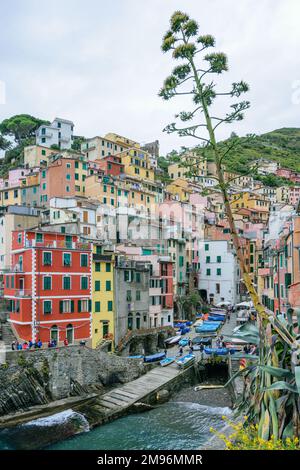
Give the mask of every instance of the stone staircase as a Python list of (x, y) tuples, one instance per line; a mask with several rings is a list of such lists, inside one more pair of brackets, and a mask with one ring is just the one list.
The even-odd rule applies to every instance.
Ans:
[(11, 346), (12, 342), (17, 340), (12, 330), (11, 326), (9, 322), (4, 322), (6, 323), (1, 323), (1, 328), (2, 340), (5, 345), (7, 349), (11, 349)]

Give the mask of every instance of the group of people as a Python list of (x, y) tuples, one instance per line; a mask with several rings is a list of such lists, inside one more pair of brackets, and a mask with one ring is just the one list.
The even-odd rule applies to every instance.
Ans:
[(13, 341), (11, 345), (12, 350), (23, 350), (38, 349), (42, 348), (43, 343), (42, 342), (40, 339), (36, 342), (32, 342), (31, 339), (29, 342), (25, 341), (26, 342), (21, 343), (18, 341)]
[[(21, 343), (18, 341), (13, 341), (11, 345), (11, 349), (14, 350), (25, 350), (38, 349), (42, 348), (43, 344), (40, 338), (37, 342), (33, 342), (31, 339), (29, 342), (25, 341), (26, 342)], [(48, 348), (53, 348), (57, 347), (57, 341), (54, 339), (48, 341)], [(68, 339), (66, 337), (63, 342), (65, 346), (69, 345)]]

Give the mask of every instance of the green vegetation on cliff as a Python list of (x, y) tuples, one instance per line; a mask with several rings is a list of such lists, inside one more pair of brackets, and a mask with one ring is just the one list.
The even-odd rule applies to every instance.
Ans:
[[(300, 128), (283, 128), (260, 135), (254, 135), (243, 137), (239, 137), (234, 134), (227, 140), (220, 142), (219, 147), (223, 150), (234, 145), (232, 149), (226, 156), (223, 162), (227, 169), (234, 172), (245, 174), (249, 173), (249, 167), (256, 160), (270, 160), (278, 162), (282, 167), (291, 169), (300, 172)], [(183, 146), (179, 152), (173, 151), (168, 154), (165, 158), (161, 157), (158, 162), (159, 166), (167, 174), (167, 168), (170, 164), (180, 161), (180, 157), (186, 150)], [(274, 176), (272, 177), (260, 177), (263, 183), (269, 186), (279, 186), (283, 184), (287, 184), (287, 180)], [(212, 160), (209, 149), (205, 149), (197, 146), (195, 149), (199, 155), (204, 155), (209, 161)]]

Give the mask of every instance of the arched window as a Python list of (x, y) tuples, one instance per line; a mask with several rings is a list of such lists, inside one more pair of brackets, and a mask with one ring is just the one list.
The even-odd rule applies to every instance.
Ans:
[(132, 313), (129, 313), (128, 316), (128, 329), (131, 330), (133, 329), (133, 317)]
[(59, 336), (58, 329), (57, 325), (53, 325), (51, 328), (50, 333), (50, 340), (52, 341), (56, 341), (57, 344), (59, 340)]
[(136, 329), (140, 329), (141, 325), (140, 313), (137, 313), (136, 316)]
[(68, 324), (70, 325), (67, 325), (66, 330), (66, 337), (68, 341), (69, 344), (73, 343), (74, 339), (74, 328), (72, 324)]

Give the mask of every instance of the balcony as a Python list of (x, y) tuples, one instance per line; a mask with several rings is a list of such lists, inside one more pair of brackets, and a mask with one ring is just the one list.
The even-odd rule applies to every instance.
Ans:
[(90, 250), (90, 243), (76, 242), (67, 242), (58, 240), (54, 240), (50, 242), (46, 242), (42, 241), (40, 242), (36, 242), (36, 240), (26, 240), (25, 245), (26, 248), (30, 247), (45, 248), (59, 248), (71, 250)]
[(24, 273), (24, 271), (23, 266), (19, 264), (14, 264), (16, 265), (10, 265), (3, 267), (0, 271), (2, 273)]
[(16, 297), (25, 298), (31, 298), (32, 296), (32, 290), (30, 289), (15, 289), (14, 294)]
[(100, 261), (107, 262), (111, 262), (112, 258), (112, 255), (104, 254), (100, 254), (94, 253), (93, 256), (93, 261)]

